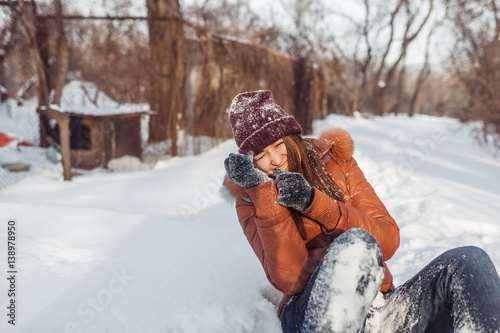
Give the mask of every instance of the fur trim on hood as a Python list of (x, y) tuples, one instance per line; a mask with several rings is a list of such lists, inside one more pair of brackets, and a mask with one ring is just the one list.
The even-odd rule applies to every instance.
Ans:
[(333, 158), (338, 161), (346, 161), (350, 160), (353, 154), (354, 150), (354, 144), (352, 139), (350, 135), (344, 130), (340, 128), (332, 128), (334, 129), (325, 130), (320, 134), (319, 141), (323, 140), (330, 143), (328, 150), (323, 150), (319, 155), (323, 157), (327, 152), (331, 151)]
[[(340, 128), (335, 128), (326, 130), (321, 133), (319, 139), (308, 139), (306, 140), (311, 141), (316, 148), (320, 157), (323, 157), (330, 152), (332, 158), (336, 161), (348, 161), (352, 157), (354, 150), (354, 144), (350, 135), (344, 130)], [(220, 192), (221, 197), (232, 204), (237, 199), (243, 199), (248, 198), (248, 194), (244, 188), (231, 181), (226, 174)]]
[(222, 186), (220, 190), (220, 196), (228, 202), (233, 204), (236, 199), (242, 199), (249, 198), (249, 196), (244, 188), (235, 183), (229, 179), (228, 175), (226, 173)]

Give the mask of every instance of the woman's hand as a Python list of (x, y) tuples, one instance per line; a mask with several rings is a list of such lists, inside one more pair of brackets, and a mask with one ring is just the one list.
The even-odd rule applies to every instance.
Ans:
[(273, 172), (276, 177), (275, 181), (278, 192), (278, 203), (285, 207), (290, 207), (302, 212), (308, 208), (312, 202), (314, 197), (314, 190), (308, 183), (301, 174), (289, 172), (278, 169), (274, 169)]
[(250, 188), (265, 182), (269, 180), (268, 176), (263, 172), (255, 167), (253, 161), (253, 152), (251, 151), (244, 155), (231, 153), (228, 158), (225, 159), (224, 163), (226, 171), (230, 179), (235, 183), (241, 186), (246, 189)]

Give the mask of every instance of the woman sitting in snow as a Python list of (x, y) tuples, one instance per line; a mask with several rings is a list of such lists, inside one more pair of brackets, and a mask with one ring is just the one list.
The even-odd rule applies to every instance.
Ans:
[(284, 295), (278, 309), (278, 315), (284, 332), (421, 332), (438, 331), (497, 332), (500, 328), (500, 280), (493, 264), (485, 252), (475, 247), (463, 247), (449, 251), (438, 257), (413, 278), (398, 288), (394, 288), (392, 276), (385, 263), (392, 257), (399, 245), (399, 228), (364, 176), (353, 157), (353, 143), (346, 131), (335, 129), (323, 133), (319, 139), (303, 139), (301, 126), (279, 106), (273, 102), (271, 91), (258, 91), (238, 94), (230, 106), (229, 120), (240, 154), (231, 154), (225, 161), (227, 176), (223, 184), (236, 199), (236, 210), (245, 235), (262, 265), (270, 283)]

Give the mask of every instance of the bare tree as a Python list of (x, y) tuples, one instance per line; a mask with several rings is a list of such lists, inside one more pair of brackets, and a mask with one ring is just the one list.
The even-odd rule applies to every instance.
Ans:
[[(147, 22), (132, 20), (77, 20), (67, 21), (67, 28), (71, 33), (71, 37), (68, 41), (71, 54), (70, 71), (77, 72), (79, 77), (86, 81), (92, 82), (99, 88), (98, 92), (103, 92), (119, 103), (148, 103), (152, 85), (149, 79), (154, 78), (153, 72), (150, 67), (149, 46), (149, 40), (147, 34)], [(119, 14), (124, 16), (129, 15), (125, 7), (119, 7), (125, 14)], [(92, 99), (96, 99), (99, 95), (95, 95)]]
[[(449, 0), (448, 4), (452, 13), (456, 42), (454, 52), (451, 54), (452, 58), (453, 70), (462, 83), (463, 87), (463, 104), (458, 116), (461, 120), (480, 120), (484, 122), (483, 132), (485, 140), (492, 133), (500, 134), (500, 39), (500, 13), (498, 0), (480, 0), (473, 3), (462, 0)], [(496, 142), (500, 147), (500, 142)]]
[(63, 8), (60, 0), (54, 0), (54, 4), (56, 11), (56, 24), (58, 36), (57, 39), (57, 56), (58, 68), (55, 80), (54, 93), (52, 104), (59, 105), (61, 104), (61, 101), (63, 88), (66, 82), (66, 77), (68, 66), (69, 59), (69, 55), (66, 36), (62, 16), (63, 18)]
[(44, 63), (41, 56), (39, 44), (37, 36), (37, 29), (33, 22), (36, 15), (36, 3), (32, 1), (31, 14), (28, 10), (24, 0), (18, 0), (18, 5), (22, 24), (25, 31), (25, 36), (29, 47), (30, 53), (37, 79), (37, 85), (36, 83), (38, 101), (39, 105), (49, 107), (49, 97), (48, 80), (45, 69)]
[[(409, 45), (414, 41), (428, 21), (435, 5), (433, 0), (423, 0), (411, 7), (412, 2), (405, 0), (399, 0), (394, 9), (391, 13), (389, 27), (390, 31), (390, 35), (382, 57), (378, 65), (373, 82), (372, 88), (373, 100), (373, 113), (377, 115), (383, 115), (387, 108), (384, 99), (386, 92), (385, 88), (391, 85), (397, 70), (401, 62), (407, 54)], [(404, 10), (406, 22), (403, 36), (397, 51), (397, 56), (395, 60), (391, 62), (387, 59), (389, 54), (393, 49), (392, 46), (394, 42), (394, 35), (396, 27), (395, 22), (397, 16), (401, 14), (401, 10)], [(427, 1), (428, 5), (427, 11), (423, 18), (417, 23), (415, 23), (420, 10)]]
[(240, 0), (231, 1), (225, 0), (220, 1), (216, 0), (205, 0), (200, 3), (194, 3), (185, 9), (184, 17), (199, 29), (210, 31), (211, 35), (236, 38), (243, 41), (252, 41), (260, 35), (262, 23), (257, 15), (251, 9), (248, 1)]
[(431, 67), (429, 62), (429, 58), (431, 50), (431, 41), (433, 36), (436, 32), (442, 25), (447, 18), (447, 13), (445, 13), (442, 19), (435, 22), (429, 32), (428, 31), (425, 48), (424, 62), (418, 74), (416, 81), (414, 90), (410, 101), (408, 114), (411, 118), (415, 114), (415, 110), (416, 102), (421, 92), (426, 81), (431, 74)]
[[(328, 30), (326, 42), (333, 57), (333, 61), (325, 60), (324, 65), (331, 76), (328, 80), (332, 103), (339, 109), (335, 111), (350, 114), (357, 110), (370, 112), (380, 115), (389, 111), (396, 112), (405, 107), (408, 97), (407, 88), (412, 77), (411, 73), (405, 62), (410, 47), (415, 41), (429, 21), (434, 8), (434, 0), (421, 0), (417, 1), (399, 0), (380, 3), (368, 0), (363, 0), (355, 14), (348, 12), (340, 12), (335, 9), (330, 9), (329, 15), (332, 28)], [(342, 33), (337, 32), (335, 25), (343, 27)]]
[(146, 0), (148, 11), (148, 20), (150, 39), (150, 53), (154, 84), (150, 105), (156, 114), (151, 116), (149, 141), (153, 143), (171, 139), (171, 153), (173, 157), (178, 154), (177, 149), (178, 122), (184, 111), (185, 68), (184, 61), (184, 22), (181, 14), (178, 0)]
[[(289, 27), (280, 27), (280, 32), (276, 37), (279, 39), (273, 41), (274, 46), (280, 48), (294, 60), (295, 110), (294, 116), (303, 128), (304, 133), (308, 134), (312, 132), (312, 123), (313, 117), (317, 115), (310, 112), (311, 95), (311, 83), (315, 74), (313, 64), (318, 60), (318, 56), (323, 50), (320, 42), (322, 35), (315, 25), (323, 19), (324, 7), (320, 0), (281, 0), (281, 6), (286, 15), (291, 23)], [(277, 24), (274, 24), (269, 31), (271, 32), (276, 31)], [(323, 114), (322, 110), (318, 110), (317, 114)]]
[[(70, 144), (69, 117), (67, 114), (55, 111), (51, 108), (50, 93), (51, 88), (48, 68), (47, 67), (48, 59), (42, 59), (49, 54), (48, 45), (43, 46), (48, 49), (43, 50), (39, 42), (39, 33), (42, 29), (45, 38), (47, 35), (47, 24), (37, 25), (33, 23), (39, 19), (36, 10), (36, 4), (33, 0), (31, 3), (31, 13), (29, 13), (24, 0), (18, 0), (18, 5), (22, 24), (25, 30), (25, 36), (28, 42), (32, 62), (35, 70), (37, 81), (38, 112), (40, 113), (40, 145), (43, 147), (47, 145), (45, 131), (45, 127), (48, 121), (47, 117), (53, 118), (58, 122), (60, 134), (62, 161), (64, 172), (64, 180), (71, 180)], [(58, 70), (56, 85), (56, 96), (60, 101), (61, 91), (64, 84), (67, 66), (67, 58), (64, 60), (64, 55)], [(62, 8), (60, 0), (55, 0), (55, 6), (57, 10), (58, 23), (60, 24), (60, 28), (59, 33), (63, 36), (59, 43), (59, 50), (66, 51), (65, 57), (67, 57), (67, 50), (64, 49), (66, 41), (62, 27)], [(47, 42), (46, 38), (41, 40)]]
[(272, 14), (269, 21), (252, 11), (247, 2), (242, 0), (232, 1), (222, 1), (204, 0), (201, 4), (192, 6), (188, 11), (190, 20), (210, 31), (211, 36), (230, 36), (242, 41), (255, 42), (267, 45), (284, 53), (294, 61), (294, 115), (303, 128), (305, 133), (310, 133), (312, 129), (312, 120), (318, 114), (324, 113), (323, 103), (318, 107), (314, 107), (318, 112), (310, 112), (312, 101), (318, 99), (311, 96), (313, 90), (311, 84), (318, 72), (313, 64), (318, 59), (317, 55), (323, 51), (319, 42), (321, 35), (315, 25), (322, 19), (323, 11), (321, 0), (280, 0), (280, 16), (290, 23), (284, 26), (279, 24)]
[(5, 65), (5, 60), (8, 56), (13, 50), (15, 45), (16, 39), (19, 16), (15, 9), (11, 7), (4, 6), (0, 8), (7, 19), (3, 24), (3, 26), (0, 32), (0, 103), (4, 102), (7, 99), (8, 95), (6, 80)]
[[(19, 0), (18, 5), (22, 25), (24, 29), (37, 79), (37, 94), (39, 101), (39, 105), (48, 107), (50, 103), (59, 105), (63, 87), (65, 83), (69, 56), (64, 28), (62, 19), (63, 15), (63, 11), (61, 0), (53, 0), (53, 6), (55, 9), (55, 27), (46, 16), (37, 13), (37, 6), (34, 1), (30, 2), (30, 10), (26, 7), (27, 1)], [(50, 95), (53, 90), (54, 96), (50, 101)], [(52, 41), (54, 35), (57, 36), (57, 41)], [(55, 45), (54, 49), (51, 45)]]

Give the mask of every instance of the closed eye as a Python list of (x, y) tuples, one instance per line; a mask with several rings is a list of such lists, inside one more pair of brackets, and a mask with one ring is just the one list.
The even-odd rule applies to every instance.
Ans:
[(258, 162), (260, 160), (264, 157), (264, 154), (261, 155), (254, 158), (254, 162)]

